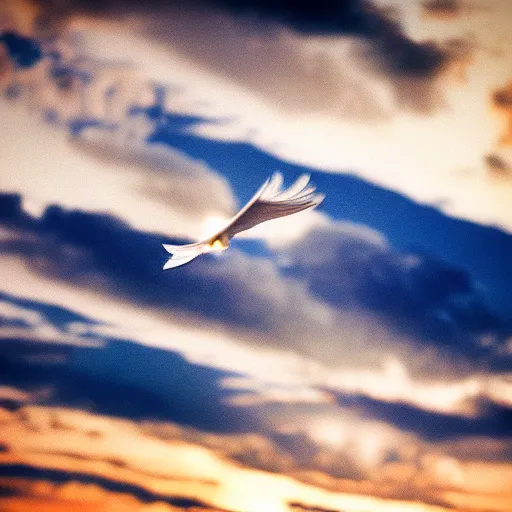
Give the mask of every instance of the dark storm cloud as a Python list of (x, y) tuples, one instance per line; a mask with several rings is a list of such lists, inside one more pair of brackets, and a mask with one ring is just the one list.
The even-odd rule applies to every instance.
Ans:
[(429, 441), (440, 441), (475, 436), (487, 436), (491, 438), (504, 439), (512, 439), (512, 408), (492, 401), (486, 398), (474, 399), (477, 412), (474, 416), (468, 417), (425, 410), (410, 404), (395, 402), (385, 402), (362, 395), (339, 393), (333, 393), (340, 407), (356, 411), (364, 418), (375, 420), (381, 420), (396, 427), (402, 431), (412, 432)]
[(40, 44), (35, 39), (18, 34), (14, 32), (7, 31), (0, 34), (0, 44), (5, 46), (8, 55), (18, 68), (26, 68), (31, 67), (37, 63), (42, 57), (42, 50)]
[[(504, 345), (511, 330), (491, 313), (469, 274), (447, 264), (432, 256), (416, 253), (405, 253), (394, 250), (376, 235), (372, 237), (362, 237), (360, 232), (339, 225), (335, 227), (317, 228), (296, 244), (284, 250), (284, 255), (291, 260), (287, 271), (306, 280), (312, 293), (338, 308), (351, 309), (363, 308), (371, 311), (383, 318), (398, 332), (437, 346), (442, 350), (459, 354), (482, 363), (505, 367), (510, 358), (505, 353)], [(322, 253), (318, 255), (317, 247), (323, 247)]]
[[(144, 19), (143, 31), (146, 35), (168, 45), (207, 68), (251, 89), (279, 107), (294, 111), (326, 111), (349, 120), (373, 121), (383, 119), (388, 115), (365, 84), (366, 77), (354, 78), (353, 68), (359, 68), (388, 84), (399, 108), (425, 114), (442, 106), (442, 98), (435, 81), (449, 64), (465, 55), (470, 50), (462, 44), (415, 41), (407, 36), (398, 22), (390, 17), (388, 13), (366, 0), (292, 2), (281, 0), (274, 2), (217, 0), (167, 3), (159, 0), (144, 4), (113, 0), (106, 2), (42, 2), (43, 8), (40, 23), (55, 30), (68, 15), (81, 14), (117, 19), (134, 13)], [(326, 36), (352, 41), (351, 49), (347, 56), (337, 59), (323, 52), (307, 51), (297, 39), (282, 34), (280, 28), (285, 27), (302, 36)]]

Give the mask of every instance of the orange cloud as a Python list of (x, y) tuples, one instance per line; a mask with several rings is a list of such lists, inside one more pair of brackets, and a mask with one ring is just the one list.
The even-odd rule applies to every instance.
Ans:
[(494, 92), (492, 99), (492, 104), (504, 118), (505, 122), (503, 134), (500, 139), (500, 144), (508, 146), (512, 146), (512, 79), (504, 87)]
[(29, 0), (8, 0), (10, 1), (0, 3), (0, 31), (5, 30), (9, 30), (25, 34), (33, 33), (36, 19), (41, 15), (41, 8), (33, 2)]
[[(362, 479), (336, 478), (323, 472), (300, 469), (264, 437), (252, 434), (224, 435), (197, 431), (171, 424), (139, 423), (63, 408), (25, 406), (0, 418), (0, 438), (6, 441), (0, 456), (0, 464), (37, 468), (37, 476), (0, 479), (0, 486), (10, 491), (0, 498), (0, 509), (14, 511), (35, 510), (69, 511), (80, 510), (113, 510), (117, 504), (120, 510), (176, 512), (182, 508), (172, 508), (176, 496), (211, 504), (206, 510), (224, 509), (257, 512), (285, 512), (289, 502), (313, 504), (318, 510), (344, 510), (351, 512), (370, 510), (381, 512), (444, 512), (452, 506), (456, 508), (472, 495), (487, 495), (491, 506), (487, 509), (498, 511), (512, 481), (512, 474), (503, 463), (464, 461), (464, 454), (470, 454), (474, 445), (462, 446), (448, 457), (439, 446), (421, 445), (420, 441), (411, 439), (410, 454), (397, 454), (393, 460), (383, 461)], [(327, 466), (345, 456), (344, 452), (334, 448), (322, 452)], [(267, 471), (253, 469), (256, 459), (267, 460)], [(52, 482), (54, 472), (63, 474), (66, 484)], [(101, 508), (106, 503), (112, 504), (108, 509)], [(490, 477), (481, 479), (483, 472)]]
[(0, 86), (5, 86), (8, 82), (12, 72), (13, 68), (12, 63), (10, 59), (7, 54), (7, 52), (4, 46), (0, 45)]
[(28, 482), (22, 479), (4, 479), (0, 481), (3, 487), (12, 491), (13, 496), (0, 499), (0, 505), (3, 512), (22, 512), (36, 510), (40, 512), (109, 512), (113, 510), (128, 512), (221, 512), (216, 508), (205, 506), (188, 506), (184, 507), (172, 505), (161, 501), (144, 502), (127, 493), (113, 492), (94, 484), (88, 484), (72, 481), (62, 484), (57, 484), (43, 480)]

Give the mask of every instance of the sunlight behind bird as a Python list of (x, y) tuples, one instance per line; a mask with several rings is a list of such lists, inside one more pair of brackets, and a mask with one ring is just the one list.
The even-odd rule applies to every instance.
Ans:
[(228, 248), (219, 240), (215, 240), (213, 244), (211, 245), (212, 251), (216, 252), (220, 252), (225, 250)]
[(199, 239), (204, 239), (219, 231), (228, 223), (229, 219), (220, 215), (211, 215), (206, 218), (202, 224)]

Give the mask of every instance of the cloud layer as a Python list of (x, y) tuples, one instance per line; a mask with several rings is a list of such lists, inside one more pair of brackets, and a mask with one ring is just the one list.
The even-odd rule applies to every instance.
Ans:
[[(223, 1), (124, 3), (112, 2), (20, 2), (0, 7), (1, 156), (0, 227), (0, 474), (12, 476), (0, 506), (68, 506), (70, 496), (84, 504), (121, 502), (127, 507), (169, 510), (214, 506), (249, 512), (283, 511), (291, 501), (298, 510), (443, 510), (450, 508), (505, 511), (510, 497), (511, 385), (512, 312), (510, 305), (512, 238), (501, 230), (449, 218), (442, 211), (504, 226), (510, 225), (508, 120), (507, 13), (498, 1), (481, 10), (461, 2), (406, 2), (391, 0), (310, 3)], [(171, 273), (160, 270), (166, 258), (161, 242), (188, 242), (241, 205), (273, 170), (282, 170), (286, 182), (307, 171), (327, 198), (319, 211), (249, 232), (220, 257), (206, 256)], [(434, 206), (427, 207), (346, 173), (347, 168)]]

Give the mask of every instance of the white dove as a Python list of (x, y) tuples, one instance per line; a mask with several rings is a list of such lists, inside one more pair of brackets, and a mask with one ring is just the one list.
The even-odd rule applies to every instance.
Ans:
[(222, 251), (228, 248), (231, 238), (239, 233), (266, 221), (300, 212), (300, 211), (318, 206), (324, 199), (324, 195), (315, 193), (315, 186), (309, 185), (310, 175), (301, 175), (294, 184), (287, 189), (281, 190), (283, 179), (282, 174), (276, 171), (262, 186), (250, 200), (228, 223), (223, 229), (204, 241), (185, 245), (174, 245), (162, 244), (166, 251), (172, 255), (163, 268), (164, 270), (181, 266), (189, 262), (202, 254), (217, 251)]

